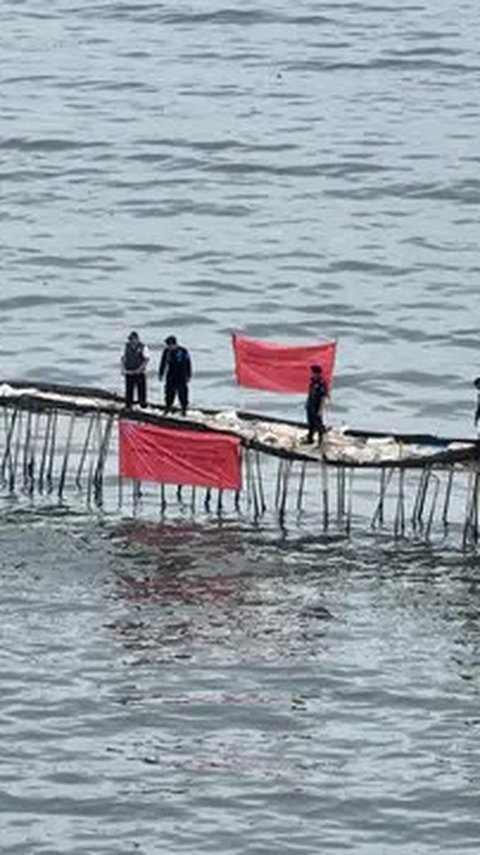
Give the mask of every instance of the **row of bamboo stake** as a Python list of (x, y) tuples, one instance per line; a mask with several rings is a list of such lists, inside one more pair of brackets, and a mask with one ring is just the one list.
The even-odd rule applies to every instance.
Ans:
[[(56, 495), (62, 501), (67, 484), (72, 482), (78, 491), (85, 491), (88, 504), (103, 505), (104, 480), (114, 424), (118, 418), (117, 414), (85, 413), (62, 409), (34, 410), (9, 406), (4, 408), (3, 444), (0, 448), (0, 482), (5, 491)], [(255, 521), (272, 508), (282, 525), (288, 511), (300, 515), (317, 505), (319, 493), (323, 530), (334, 523), (348, 533), (352, 529), (355, 481), (366, 474), (359, 466), (300, 461), (286, 457), (272, 457), (260, 451), (243, 447), (244, 489), (232, 497), (236, 512), (244, 506)], [(464, 511), (461, 520), (463, 545), (478, 542), (480, 473), (474, 465), (466, 466), (452, 464), (439, 468), (426, 467), (418, 470), (411, 503), (412, 490), (406, 490), (407, 469), (393, 466), (376, 469), (378, 480), (370, 524), (373, 529), (384, 527), (392, 516), (394, 536), (402, 537), (411, 529), (429, 538), (436, 520), (448, 527), (454, 481), (462, 481), (465, 494)], [(193, 512), (203, 497), (203, 509), (221, 514), (227, 505), (224, 491), (192, 487), (189, 504)], [(132, 484), (133, 511), (137, 513), (145, 490), (137, 481)], [(165, 512), (172, 489), (160, 484), (160, 511)], [(124, 481), (118, 477), (118, 506), (124, 506)], [(175, 500), (185, 504), (186, 488), (175, 487)], [(277, 464), (272, 478), (272, 461)], [(112, 469), (117, 477), (118, 465)], [(312, 474), (314, 483), (312, 500)]]
[[(73, 456), (75, 427), (80, 423), (85, 423), (85, 416), (76, 412), (53, 409), (46, 411), (33, 411), (15, 407), (11, 410), (4, 409), (4, 443), (0, 466), (0, 482), (11, 494), (19, 489), (32, 496), (36, 489), (39, 494), (55, 494), (62, 500), (69, 472), (69, 465)], [(86, 478), (87, 494), (89, 501), (93, 498), (97, 505), (101, 503), (105, 468), (115, 416), (102, 417), (100, 413), (90, 414), (86, 423), (86, 430), (81, 446), (77, 449), (74, 482), (80, 491)], [(64, 442), (59, 439), (60, 419), (67, 419), (67, 430)]]

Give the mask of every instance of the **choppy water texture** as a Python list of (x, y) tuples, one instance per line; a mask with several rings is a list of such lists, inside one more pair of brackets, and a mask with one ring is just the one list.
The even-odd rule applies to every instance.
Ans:
[[(0, 11), (0, 249), (1, 376), (88, 383), (119, 389), (118, 358), (126, 333), (137, 327), (152, 350), (151, 397), (160, 396), (154, 374), (161, 341), (173, 331), (190, 347), (195, 365), (194, 400), (202, 405), (239, 405), (298, 418), (303, 401), (243, 393), (232, 382), (231, 329), (283, 342), (337, 338), (340, 352), (330, 419), (358, 426), (472, 435), (472, 379), (478, 372), (478, 208), (480, 200), (478, 136), (479, 24), (477, 3), (467, 2), (258, 2), (225, 7), (221, 2), (3, 2)], [(162, 853), (426, 853), (479, 851), (478, 563), (453, 551), (368, 539), (320, 538), (311, 532), (180, 520), (162, 526), (33, 511), (25, 515), (7, 503), (1, 513), (1, 684), (0, 845), (11, 855)]]

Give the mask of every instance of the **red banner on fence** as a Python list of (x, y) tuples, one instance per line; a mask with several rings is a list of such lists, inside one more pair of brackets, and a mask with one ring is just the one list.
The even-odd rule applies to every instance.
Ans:
[(119, 461), (120, 475), (132, 479), (179, 485), (188, 485), (237, 490), (241, 488), (241, 473), (240, 442), (238, 438), (225, 434), (158, 427), (154, 425), (125, 420), (120, 420)]
[(273, 344), (256, 340), (245, 336), (233, 334), (233, 343), (237, 384), (247, 387), (272, 391), (297, 393), (307, 393), (310, 377), (310, 365), (317, 364), (322, 367), (324, 380), (329, 388), (331, 384), (336, 350), (336, 342), (306, 346), (294, 346)]

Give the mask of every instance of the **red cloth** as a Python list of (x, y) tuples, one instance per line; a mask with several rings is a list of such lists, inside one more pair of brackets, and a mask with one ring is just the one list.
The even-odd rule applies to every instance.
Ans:
[(237, 490), (241, 488), (241, 472), (240, 443), (239, 439), (226, 434), (160, 427), (146, 423), (125, 420), (121, 420), (119, 431), (119, 464), (121, 476), (141, 481), (151, 481), (181, 485), (190, 485)]
[(310, 379), (310, 365), (317, 364), (322, 367), (324, 380), (329, 390), (331, 385), (336, 349), (336, 342), (306, 346), (292, 346), (273, 344), (256, 340), (242, 335), (233, 334), (233, 343), (237, 384), (249, 387), (273, 391), (295, 393), (307, 393)]

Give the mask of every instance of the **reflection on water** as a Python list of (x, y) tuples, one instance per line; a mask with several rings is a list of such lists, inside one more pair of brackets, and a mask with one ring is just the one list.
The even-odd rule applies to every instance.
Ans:
[[(419, 826), (421, 835), (445, 835), (458, 852), (478, 825), (472, 810), (468, 834), (456, 825), (457, 812), (468, 812), (476, 781), (480, 626), (478, 618), (479, 564), (475, 557), (375, 537), (331, 538), (230, 524), (140, 523), (38, 516), (32, 511), (0, 520), (2, 595), (1, 607), (0, 704), (4, 742), (13, 749), (4, 756), (0, 781), (3, 792), (20, 794), (20, 803), (2, 802), (9, 816), (21, 816), (28, 792), (33, 817), (50, 816), (53, 802), (60, 818), (80, 811), (89, 830), (98, 816), (106, 827), (102, 847), (112, 852), (141, 838), (154, 853), (158, 827), (176, 851), (184, 845), (177, 825), (179, 809), (195, 839), (208, 802), (218, 823), (230, 827), (235, 816), (246, 818), (253, 803), (259, 818), (247, 834), (249, 848), (261, 847), (264, 816), (269, 815), (275, 837), (290, 839), (291, 826), (284, 818), (287, 807), (309, 852), (326, 824), (335, 850), (338, 828), (354, 845), (366, 816), (375, 817), (377, 831), (369, 833), (370, 846), (379, 851), (391, 836), (392, 810), (397, 817), (395, 834), (407, 849), (412, 845), (411, 816), (428, 812), (429, 822)], [(19, 841), (18, 825), (6, 818), (6, 840), (13, 845)], [(447, 803), (437, 795), (454, 789), (457, 800)], [(45, 839), (43, 827), (33, 820), (37, 839)], [(116, 810), (128, 795), (128, 812)]]
[[(111, 537), (128, 551), (128, 568), (118, 568), (114, 597), (128, 606), (127, 613), (114, 627), (130, 648), (161, 650), (162, 656), (191, 657), (193, 641), (212, 652), (219, 643), (231, 655), (245, 656), (251, 643), (261, 643), (266, 656), (272, 655), (273, 645), (288, 633), (290, 649), (293, 654), (296, 634), (303, 644), (308, 637), (315, 638), (326, 632), (322, 622), (333, 617), (318, 592), (306, 594), (289, 568), (286, 574), (278, 560), (279, 553), (275, 542), (268, 548), (268, 537), (263, 538), (256, 530), (220, 523), (208, 526), (192, 523), (159, 525), (130, 522), (114, 528)], [(292, 594), (297, 602), (292, 616)]]

